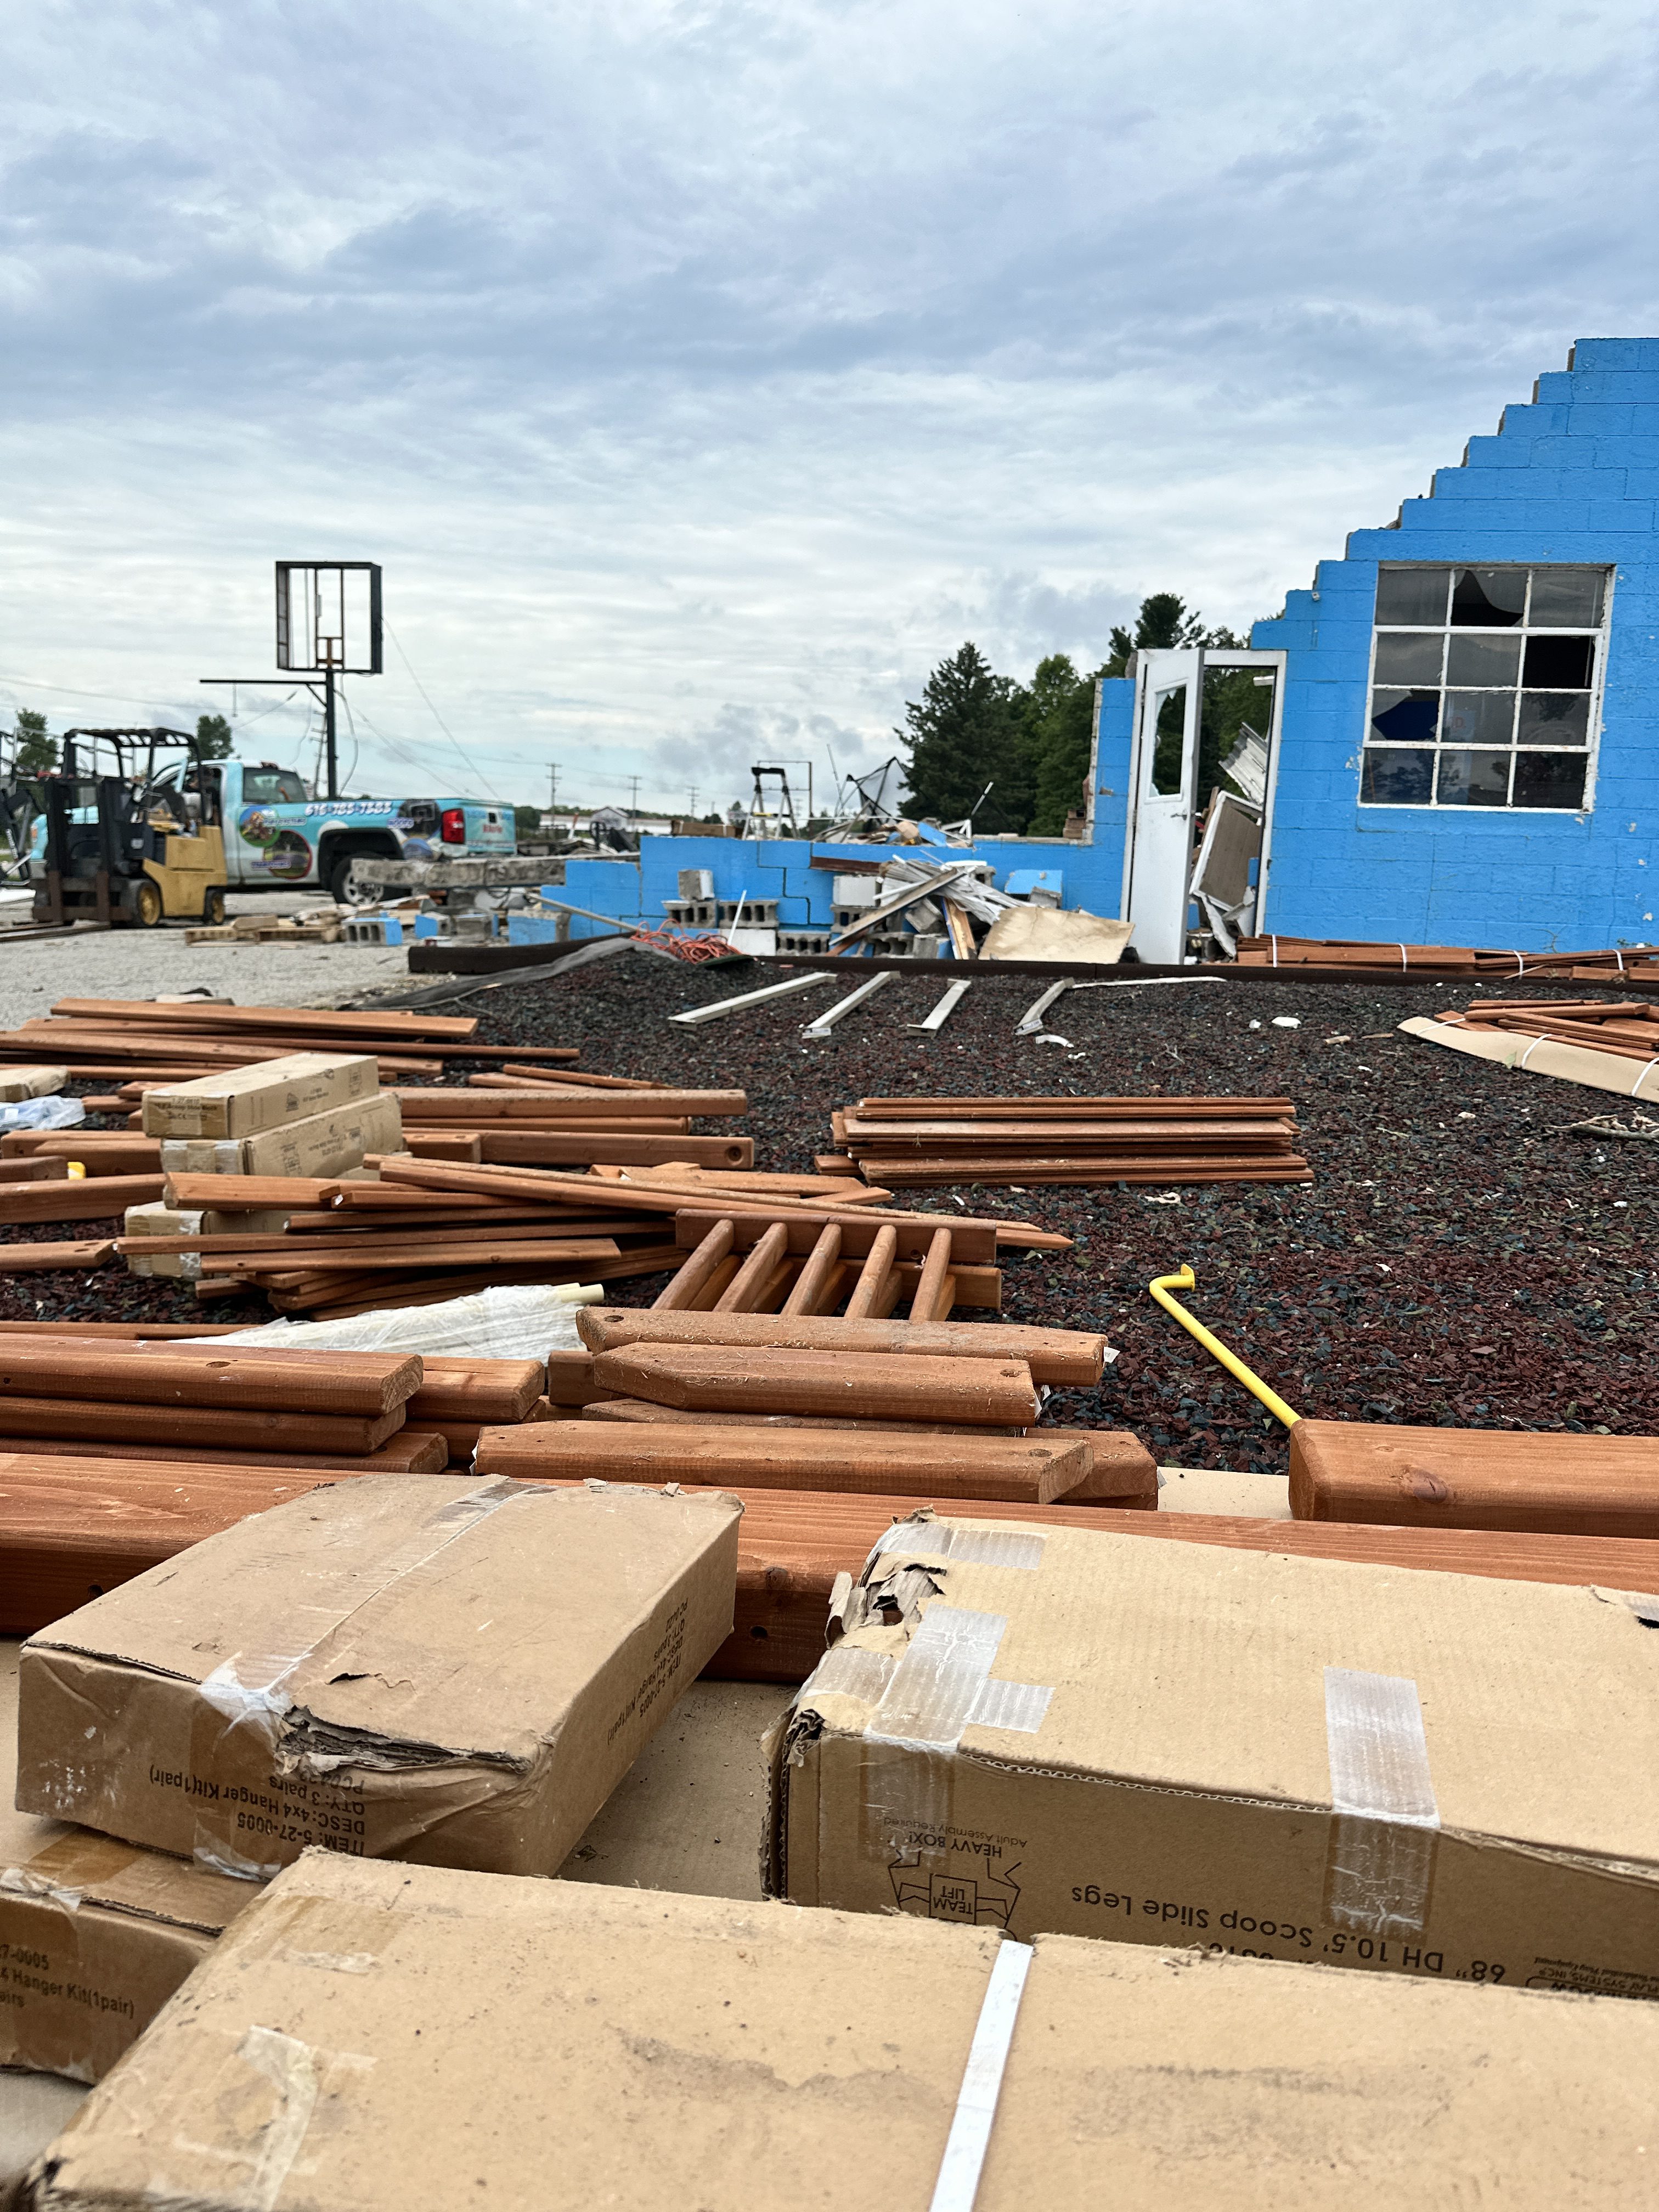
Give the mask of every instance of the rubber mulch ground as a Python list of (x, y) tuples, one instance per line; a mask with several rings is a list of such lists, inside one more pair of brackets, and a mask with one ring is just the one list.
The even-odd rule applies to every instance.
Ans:
[[(1166, 1465), (1283, 1470), (1285, 1432), (1146, 1295), (1146, 1282), (1188, 1261), (1198, 1275), (1192, 1310), (1301, 1413), (1329, 1418), (1583, 1432), (1659, 1433), (1659, 1363), (1652, 1358), (1653, 1246), (1659, 1146), (1563, 1133), (1592, 1115), (1632, 1118), (1617, 1096), (1492, 1066), (1396, 1032), (1405, 1017), (1469, 1003), (1469, 984), (1415, 988), (1199, 982), (1073, 992), (1052, 1011), (1056, 1043), (1016, 1036), (1015, 1023), (1042, 986), (1027, 976), (979, 981), (937, 1036), (907, 1030), (938, 999), (938, 981), (900, 977), (824, 1042), (803, 1042), (800, 1024), (836, 996), (835, 985), (694, 1029), (672, 1026), (667, 1015), (775, 979), (759, 968), (698, 970), (635, 953), (477, 998), (489, 1042), (578, 1044), (593, 1070), (748, 1091), (757, 1167), (805, 1170), (830, 1144), (829, 1110), (863, 1094), (1289, 1095), (1316, 1179), (1310, 1186), (955, 1191), (917, 1194), (918, 1208), (1018, 1214), (1075, 1237), (1075, 1252), (1005, 1265), (1006, 1319), (1105, 1331), (1121, 1353), (1098, 1393), (1057, 1395), (1050, 1419), (1130, 1426)], [(106, 1272), (14, 1279), (0, 1288), (4, 1318), (259, 1318), (258, 1308), (203, 1309), (184, 1287)], [(26, 1241), (91, 1233), (84, 1224), (0, 1231)], [(647, 1279), (618, 1288), (625, 1303), (647, 1304), (660, 1285)], [(1580, 985), (1538, 997), (1591, 995)]]

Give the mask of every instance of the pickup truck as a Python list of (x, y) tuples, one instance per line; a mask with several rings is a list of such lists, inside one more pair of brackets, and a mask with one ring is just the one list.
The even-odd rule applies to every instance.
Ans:
[(311, 799), (299, 774), (270, 762), (246, 762), (233, 757), (197, 766), (179, 763), (156, 780), (178, 783), (185, 810), (198, 811), (195, 779), (198, 775), (219, 778), (228, 883), (241, 890), (320, 888), (342, 905), (376, 895), (353, 887), (353, 862), (369, 856), (439, 860), (511, 854), (516, 851), (516, 824), (512, 809), (459, 797)]

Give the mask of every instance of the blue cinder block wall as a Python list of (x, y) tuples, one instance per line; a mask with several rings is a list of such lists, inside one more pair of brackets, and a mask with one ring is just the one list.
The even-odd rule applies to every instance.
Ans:
[[(550, 894), (629, 925), (661, 923), (665, 902), (678, 899), (681, 869), (709, 869), (717, 900), (776, 900), (781, 927), (830, 927), (834, 871), (810, 865), (815, 858), (867, 861), (898, 850), (925, 863), (934, 853), (927, 846), (897, 848), (805, 841), (647, 836), (642, 840), (638, 861), (574, 858), (565, 861), (562, 884), (549, 884)], [(1103, 682), (1097, 751), (1094, 833), (1091, 842), (981, 839), (970, 848), (952, 848), (939, 858), (974, 857), (991, 864), (1000, 889), (1011, 873), (1036, 870), (1057, 871), (1062, 880), (1062, 905), (1111, 919), (1119, 915), (1134, 685), (1128, 680)], [(554, 934), (555, 924), (530, 916), (509, 916), (509, 936), (515, 943), (537, 941)], [(574, 939), (605, 934), (605, 924), (573, 915), (568, 933)]]
[[(1352, 533), (1345, 558), (1321, 562), (1312, 590), (1290, 593), (1283, 617), (1254, 626), (1253, 646), (1287, 650), (1287, 679), (1263, 928), (1290, 934), (1557, 950), (1659, 942), (1659, 339), (1595, 339), (1577, 343), (1565, 370), (1540, 376), (1531, 404), (1507, 408), (1495, 435), (1472, 437), (1461, 465), (1438, 471), (1427, 496), (1405, 501), (1395, 526)], [(1552, 563), (1606, 567), (1613, 572), (1599, 735), (1583, 811), (1359, 805), (1360, 750), (1367, 720), (1369, 660), (1378, 563), (1403, 562), (1461, 565)]]

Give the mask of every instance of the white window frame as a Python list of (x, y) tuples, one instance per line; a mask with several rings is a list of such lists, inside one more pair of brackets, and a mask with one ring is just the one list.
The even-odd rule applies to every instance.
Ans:
[[(1515, 819), (1546, 816), (1578, 818), (1594, 812), (1601, 731), (1606, 659), (1617, 572), (1614, 564), (1588, 561), (1487, 561), (1443, 558), (1420, 561), (1379, 561), (1377, 574), (1415, 571), (1478, 569), (1533, 572), (1556, 568), (1600, 569), (1605, 577), (1600, 625), (1594, 633), (1592, 678), (1589, 698), (1583, 794), (1579, 804), (1570, 807), (1520, 807), (1509, 799), (1501, 806), (1440, 801), (1432, 793), (1426, 801), (1367, 799), (1364, 795), (1365, 751), (1431, 750), (1418, 744), (1373, 742), (1370, 734), (1377, 642), (1381, 632), (1420, 635), (1516, 635), (1521, 638), (1523, 663), (1526, 639), (1534, 635), (1583, 635), (1583, 630), (1534, 631), (1528, 626), (1488, 632), (1449, 623), (1449, 589), (1447, 620), (1437, 625), (1377, 623), (1374, 595), (1358, 772), (1357, 804), (1366, 811), (1409, 811), (1425, 814), (1475, 814)], [(1577, 748), (1519, 744), (1512, 737), (1507, 747), (1449, 746), (1437, 733), (1432, 749), (1437, 760), (1442, 750), (1506, 750), (1513, 759), (1520, 753), (1577, 751)], [(1443, 675), (1436, 687), (1443, 697), (1447, 688)], [(1517, 719), (1521, 684), (1516, 680)], [(1389, 689), (1429, 688), (1389, 685)]]

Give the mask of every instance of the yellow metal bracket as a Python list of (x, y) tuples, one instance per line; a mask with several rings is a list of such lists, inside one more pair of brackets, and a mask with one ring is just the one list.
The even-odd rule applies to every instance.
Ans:
[(1189, 1266), (1184, 1265), (1178, 1273), (1154, 1279), (1148, 1286), (1150, 1295), (1168, 1312), (1287, 1428), (1295, 1425), (1301, 1417), (1214, 1336), (1170, 1294), (1172, 1291), (1194, 1288), (1196, 1279)]

